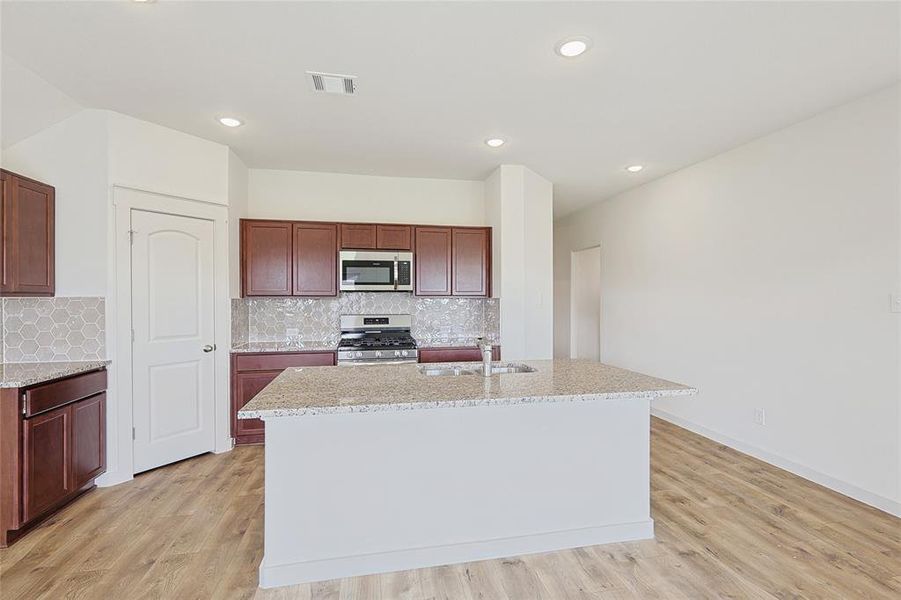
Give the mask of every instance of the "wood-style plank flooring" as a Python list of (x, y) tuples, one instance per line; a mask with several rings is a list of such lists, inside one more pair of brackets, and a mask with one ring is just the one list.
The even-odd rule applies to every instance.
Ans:
[(542, 599), (857, 598), (901, 598), (901, 520), (895, 518), (655, 418), (652, 427), (652, 507), (657, 539), (372, 576), (271, 590), (257, 589), (257, 568), (262, 556), (262, 506), (263, 464), (261, 447), (243, 447), (222, 455), (206, 455), (138, 476), (133, 482), (87, 494), (8, 549), (0, 550), (0, 599), (43, 598), (125, 599), (144, 598), (428, 600), (433, 599)]

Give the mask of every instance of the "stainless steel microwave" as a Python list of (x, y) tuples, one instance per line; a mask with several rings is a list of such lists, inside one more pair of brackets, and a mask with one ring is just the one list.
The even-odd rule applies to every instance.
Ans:
[(339, 271), (338, 275), (341, 291), (413, 291), (413, 253), (401, 251), (341, 251), (339, 257)]

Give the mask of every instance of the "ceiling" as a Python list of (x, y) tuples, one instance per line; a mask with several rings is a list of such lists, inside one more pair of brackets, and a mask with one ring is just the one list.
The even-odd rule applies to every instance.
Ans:
[[(521, 3), (179, 2), (160, 0), (154, 3), (114, 2), (2, 2), (2, 51), (84, 106), (110, 109), (230, 145), (250, 167), (461, 179), (484, 179), (499, 163), (523, 163), (555, 183), (555, 215), (561, 215), (898, 81), (899, 4), (879, 2)], [(314, 95), (303, 73), (308, 70), (358, 75), (356, 97)], [(572, 34), (591, 37), (594, 46), (582, 57), (567, 60), (553, 53), (556, 42)], [(231, 131), (214, 122), (215, 115), (239, 115), (247, 124)], [(486, 147), (484, 139), (501, 135), (508, 143), (497, 150)], [(623, 168), (636, 162), (647, 166), (640, 174), (627, 173)]]

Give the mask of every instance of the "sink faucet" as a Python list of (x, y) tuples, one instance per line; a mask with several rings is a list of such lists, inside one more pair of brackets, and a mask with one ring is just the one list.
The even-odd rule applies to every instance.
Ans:
[(477, 339), (478, 346), (481, 352), (483, 365), (482, 372), (483, 376), (488, 377), (492, 376), (492, 355), (493, 351), (492, 344), (482, 337)]

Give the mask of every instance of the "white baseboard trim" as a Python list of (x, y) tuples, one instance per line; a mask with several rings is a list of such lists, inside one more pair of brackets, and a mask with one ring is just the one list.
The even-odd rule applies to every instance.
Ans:
[(749, 444), (714, 431), (657, 408), (651, 408), (651, 414), (666, 421), (744, 453), (844, 495), (895, 516), (901, 517), (901, 502), (876, 494), (853, 485)]
[(134, 476), (130, 473), (117, 472), (107, 472), (98, 477), (95, 482), (97, 486), (101, 488), (106, 487), (110, 487), (133, 480)]
[(259, 569), (260, 588), (268, 588), (356, 576), (500, 558), (602, 544), (654, 538), (654, 524), (652, 518), (641, 522), (610, 525), (498, 539), (336, 558), (268, 566), (265, 554)]

